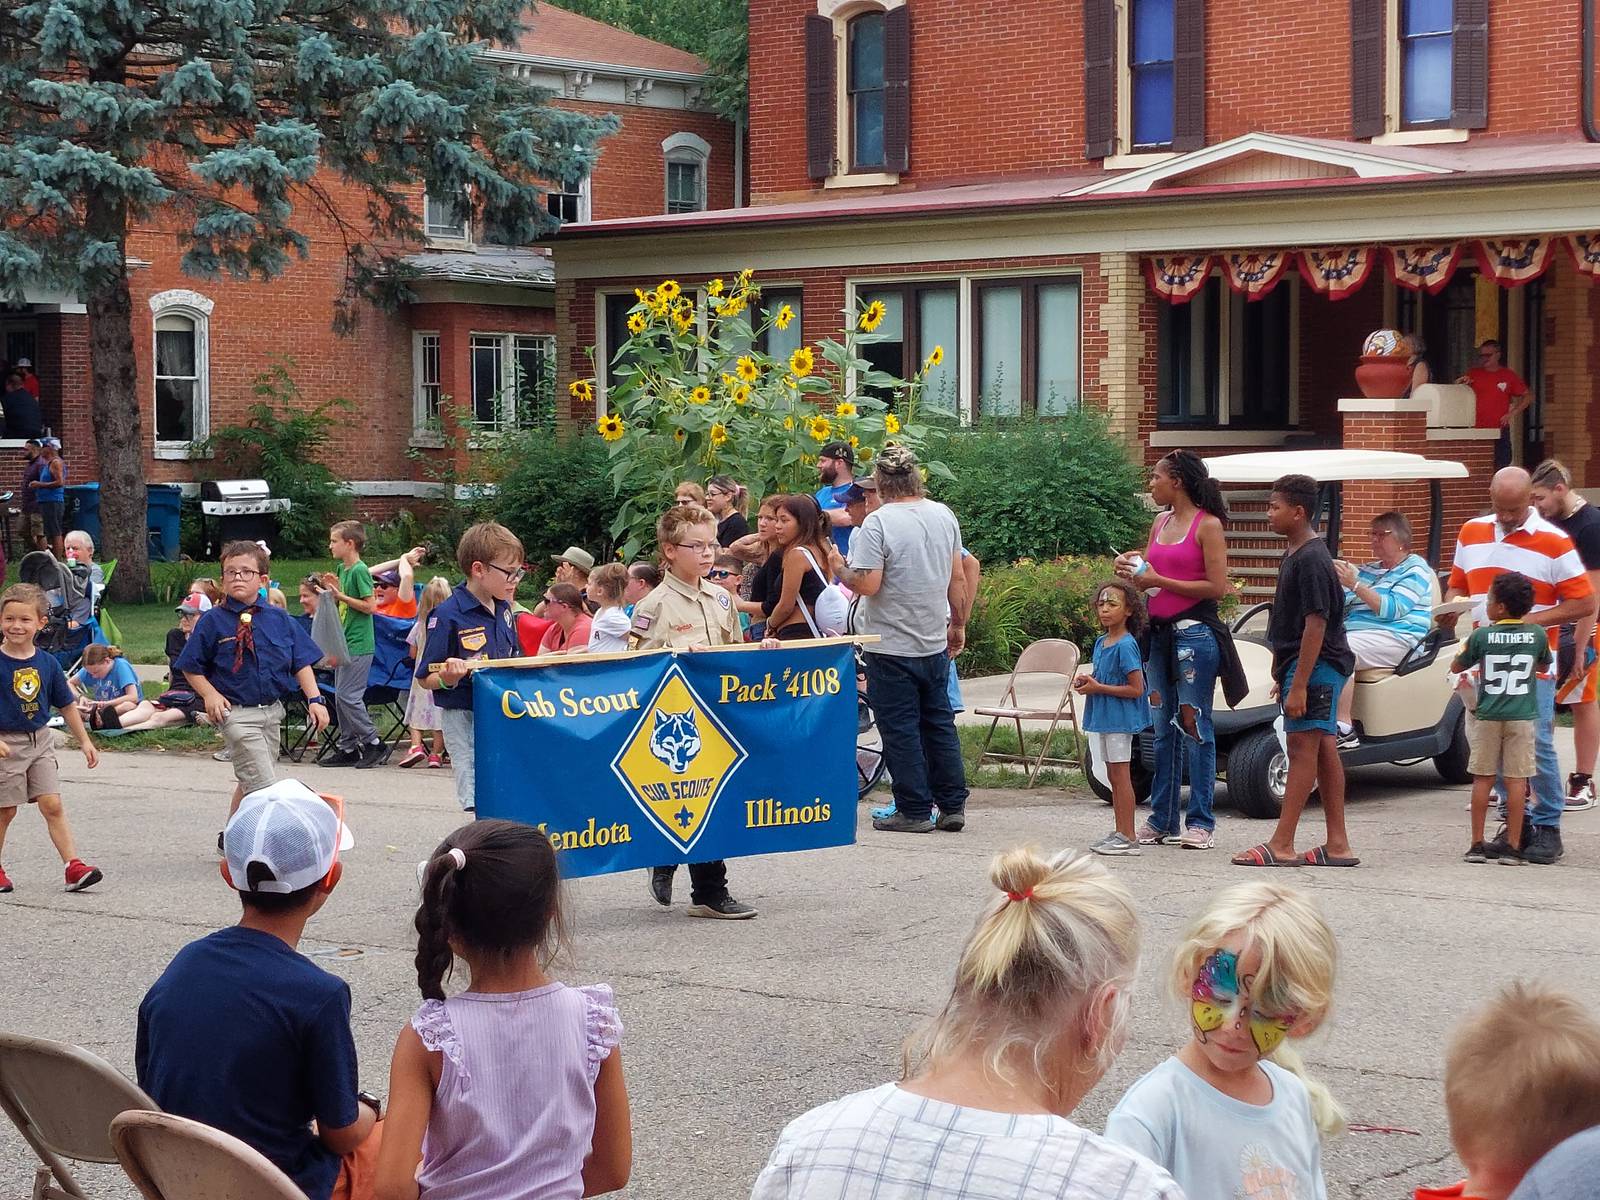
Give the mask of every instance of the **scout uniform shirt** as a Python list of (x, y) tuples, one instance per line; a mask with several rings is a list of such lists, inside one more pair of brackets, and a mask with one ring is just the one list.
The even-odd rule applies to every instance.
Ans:
[[(434, 607), (427, 620), (424, 645), (416, 660), (415, 679), (422, 680), (428, 676), (431, 665), (455, 656), (464, 660), (510, 658), (520, 654), (510, 603), (502, 600), (495, 601), (492, 609), (486, 607), (463, 583), (455, 587), (450, 596)], [(435, 703), (442, 709), (472, 710), (472, 677), (470, 673), (452, 688), (442, 688), (432, 693)]]
[(684, 649), (699, 645), (711, 646), (742, 643), (743, 639), (738, 617), (729, 592), (705, 579), (689, 584), (668, 573), (659, 585), (635, 606), (629, 639), (633, 649), (653, 649), (665, 647)]

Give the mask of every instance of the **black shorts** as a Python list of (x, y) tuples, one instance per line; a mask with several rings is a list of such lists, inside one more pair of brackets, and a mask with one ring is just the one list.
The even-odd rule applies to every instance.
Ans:
[(64, 501), (40, 501), (38, 507), (43, 526), (43, 535), (51, 539), (64, 536)]

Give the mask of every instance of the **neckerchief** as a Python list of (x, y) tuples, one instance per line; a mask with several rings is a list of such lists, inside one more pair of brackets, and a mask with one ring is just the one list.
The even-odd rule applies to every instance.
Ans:
[(255, 653), (253, 623), (253, 615), (258, 609), (258, 605), (252, 604), (239, 614), (237, 636), (236, 634), (233, 670), (237, 673), (242, 669), (245, 652)]

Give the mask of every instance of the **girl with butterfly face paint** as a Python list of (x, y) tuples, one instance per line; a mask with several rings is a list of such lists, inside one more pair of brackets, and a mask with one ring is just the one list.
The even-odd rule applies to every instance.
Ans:
[(1322, 1200), (1327, 1195), (1320, 1162), (1320, 1136), (1343, 1128), (1343, 1114), (1324, 1086), (1308, 1078), (1289, 1041), (1307, 1036), (1324, 1023), (1331, 1007), (1338, 949), (1331, 929), (1304, 892), (1265, 879), (1232, 887), (1217, 895), (1189, 927), (1174, 957), (1171, 984), (1182, 1004), (1191, 1037), (1177, 1053), (1131, 1086), (1108, 1119), (1106, 1135), (1166, 1167), (1190, 1196), (1242, 1197), (1246, 1200)]

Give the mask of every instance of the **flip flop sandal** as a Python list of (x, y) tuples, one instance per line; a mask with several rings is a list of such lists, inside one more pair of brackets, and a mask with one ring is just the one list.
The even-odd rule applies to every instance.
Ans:
[(1330, 855), (1327, 851), (1325, 846), (1318, 846), (1304, 852), (1300, 860), (1305, 866), (1320, 867), (1352, 868), (1360, 865), (1360, 859), (1355, 857), (1343, 857)]
[(1265, 843), (1255, 846), (1231, 858), (1232, 865), (1251, 867), (1280, 867), (1291, 868), (1303, 866), (1302, 858), (1279, 859)]

